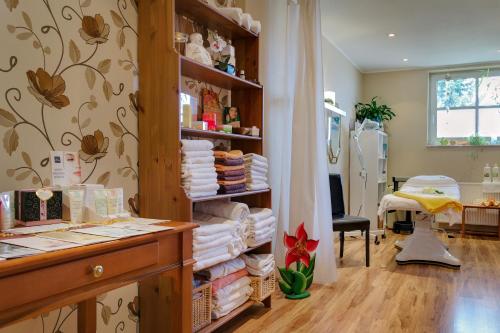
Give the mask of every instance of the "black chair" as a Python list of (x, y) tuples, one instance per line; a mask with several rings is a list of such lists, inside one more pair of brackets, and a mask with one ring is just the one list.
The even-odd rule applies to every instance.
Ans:
[(347, 231), (355, 231), (359, 230), (365, 234), (366, 267), (369, 267), (370, 263), (370, 254), (369, 247), (370, 241), (369, 236), (370, 224), (370, 220), (363, 217), (345, 215), (345, 211), (344, 204), (342, 186), (340, 174), (329, 174), (332, 214), (332, 227), (334, 232), (339, 230), (340, 234), (340, 258), (343, 258), (345, 233)]

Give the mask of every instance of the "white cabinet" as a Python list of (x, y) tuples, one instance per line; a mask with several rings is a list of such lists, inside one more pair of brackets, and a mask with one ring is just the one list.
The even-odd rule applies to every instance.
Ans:
[(370, 219), (371, 227), (373, 231), (378, 229), (377, 216), (378, 204), (386, 191), (387, 185), (387, 176), (388, 138), (387, 134), (379, 130), (368, 130), (362, 132), (359, 137), (359, 142), (362, 154), (362, 159), (364, 166), (366, 178), (363, 176), (361, 163), (356, 146), (356, 142), (354, 138), (354, 131), (351, 132), (350, 139), (350, 202), (349, 200), (350, 215), (358, 216), (362, 216)]

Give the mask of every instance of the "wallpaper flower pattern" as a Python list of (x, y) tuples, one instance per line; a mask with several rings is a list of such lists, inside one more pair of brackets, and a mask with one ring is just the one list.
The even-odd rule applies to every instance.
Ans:
[[(33, 187), (50, 186), (49, 151), (54, 150), (78, 151), (82, 168), (82, 182), (87, 183), (100, 183), (110, 187), (123, 187), (127, 197), (134, 197), (137, 192), (138, 169), (137, 102), (138, 77), (137, 58), (137, 0), (2, 0), (0, 11), (1, 18), (0, 37), (3, 43), (0, 52), (0, 132), (1, 148), (0, 191)], [(137, 285), (131, 285), (98, 298), (98, 332), (136, 332), (138, 318)], [(76, 332), (76, 306), (70, 306), (4, 329), (0, 332)]]

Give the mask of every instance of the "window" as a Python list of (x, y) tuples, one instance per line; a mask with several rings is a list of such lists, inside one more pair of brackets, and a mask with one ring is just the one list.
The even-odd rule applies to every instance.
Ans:
[(439, 73), (430, 73), (430, 89), (428, 127), (428, 144), (433, 145), (483, 145), (500, 144), (500, 69), (480, 69), (457, 72)]

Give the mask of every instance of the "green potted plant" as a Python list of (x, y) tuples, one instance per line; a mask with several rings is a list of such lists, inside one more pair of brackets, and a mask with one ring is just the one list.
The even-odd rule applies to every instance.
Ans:
[(378, 96), (373, 97), (369, 103), (358, 103), (355, 105), (356, 115), (356, 120), (361, 123), (366, 119), (378, 122), (382, 125), (382, 122), (390, 120), (397, 115), (392, 111), (390, 107), (384, 104), (378, 104), (377, 101)]

